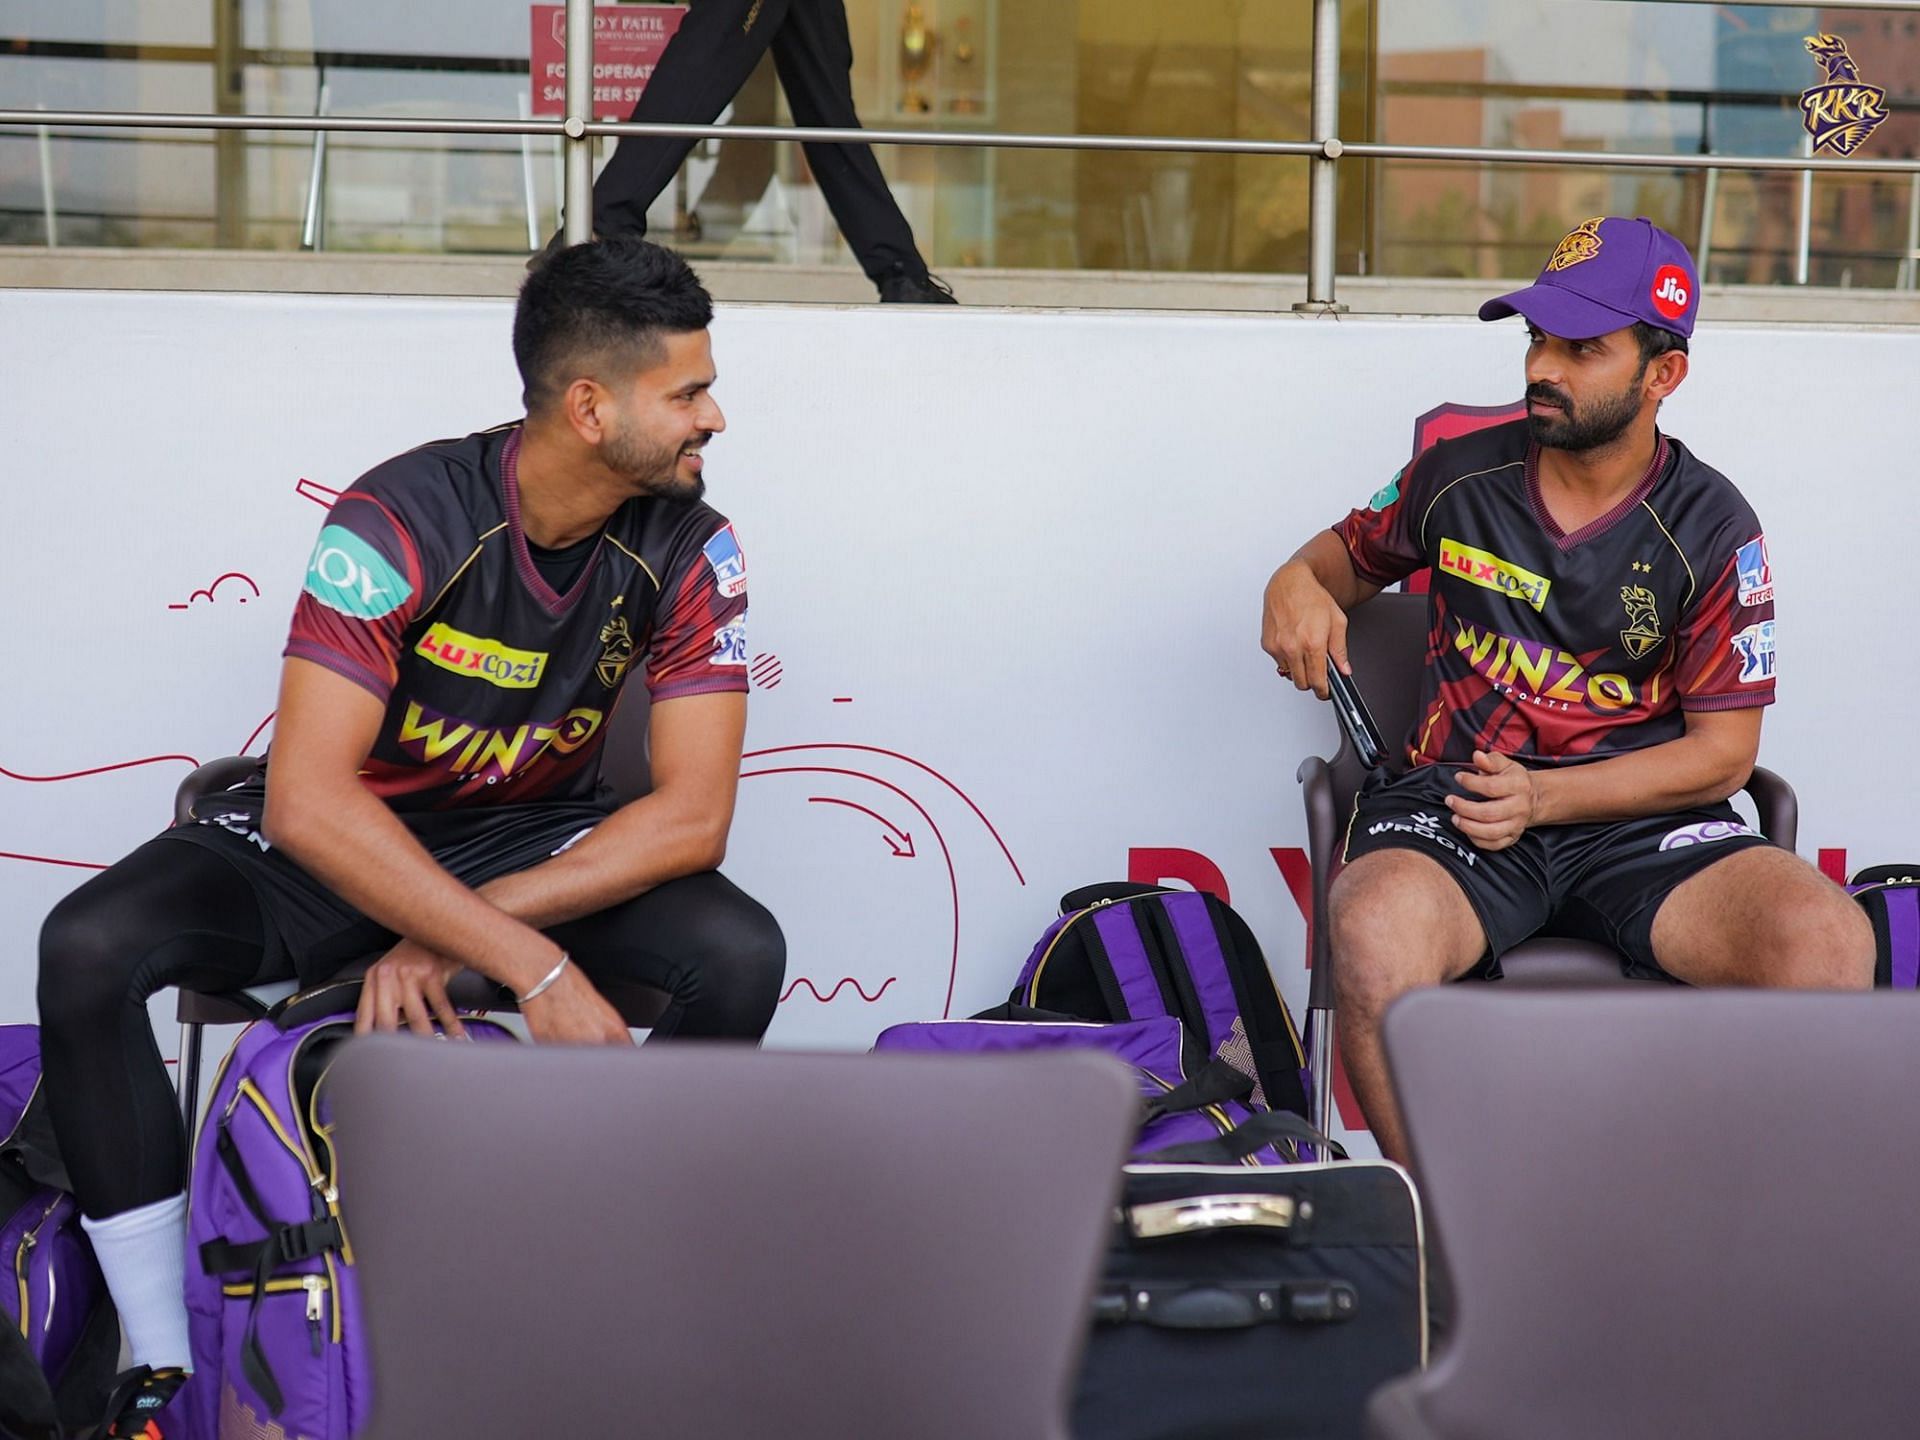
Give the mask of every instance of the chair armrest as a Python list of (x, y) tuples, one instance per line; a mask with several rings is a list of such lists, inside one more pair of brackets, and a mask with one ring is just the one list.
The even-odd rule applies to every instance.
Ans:
[(216, 794), (248, 778), (261, 764), (257, 756), (230, 756), (212, 760), (196, 768), (177, 787), (174, 804), (174, 824), (186, 824), (194, 818), (194, 805), (200, 798)]
[(1777, 773), (1756, 765), (1743, 788), (1753, 799), (1762, 833), (1777, 845), (1789, 851), (1796, 849), (1798, 816), (1797, 798), (1790, 784)]

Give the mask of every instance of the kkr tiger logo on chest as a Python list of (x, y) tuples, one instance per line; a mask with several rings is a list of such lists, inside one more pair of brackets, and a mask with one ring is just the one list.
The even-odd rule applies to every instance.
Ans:
[(1465, 655), (1473, 670), (1515, 700), (1565, 712), (1579, 706), (1601, 712), (1616, 712), (1634, 706), (1637, 696), (1629, 678), (1615, 673), (1589, 673), (1583, 663), (1569, 652), (1478, 628), (1456, 619), (1455, 648)]
[(606, 716), (599, 709), (575, 708), (555, 720), (497, 729), (480, 727), (429, 709), (416, 702), (409, 702), (396, 738), (403, 751), (423, 763), (440, 766), (458, 774), (501, 779), (523, 771), (549, 749), (566, 755), (580, 749), (598, 732)]
[(1439, 550), (1438, 569), (1471, 583), (1522, 600), (1538, 612), (1543, 610), (1551, 585), (1550, 580), (1491, 553), (1449, 538), (1443, 538)]

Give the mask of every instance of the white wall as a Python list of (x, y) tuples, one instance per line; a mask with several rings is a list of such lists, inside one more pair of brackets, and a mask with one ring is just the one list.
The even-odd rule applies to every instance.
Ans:
[[(1257, 647), (1257, 600), (1267, 573), (1309, 533), (1365, 499), (1406, 459), (1414, 416), (1445, 401), (1494, 405), (1518, 394), (1523, 340), (1514, 323), (732, 308), (714, 327), (728, 431), (710, 450), (710, 493), (745, 538), (754, 603), (749, 653), (778, 657), (779, 684), (757, 689), (729, 872), (782, 918), (793, 956), (774, 1043), (863, 1047), (883, 1025), (997, 1002), (1064, 888), (1127, 873), (1133, 849), (1188, 848), (1218, 865), (1298, 1012), (1305, 1006), (1304, 924), (1271, 851), (1305, 843), (1293, 772), (1301, 754), (1334, 743), (1326, 713), (1278, 683)], [(392, 452), (516, 415), (507, 303), (339, 298), (0, 292), (0, 432), (7, 437), (0, 766), (0, 1020), (32, 1018), (36, 926), (51, 904), (92, 871), (47, 861), (109, 862), (159, 828), (190, 761), (238, 751), (272, 711), (280, 643), (321, 508), (297, 482), (339, 488)], [(1920, 701), (1911, 630), (1920, 335), (1705, 327), (1665, 424), (1743, 487), (1766, 521), (1781, 595), (1780, 703), (1768, 718), (1763, 757), (1800, 789), (1803, 854), (1845, 846), (1850, 863), (1915, 858), (1913, 718)]]

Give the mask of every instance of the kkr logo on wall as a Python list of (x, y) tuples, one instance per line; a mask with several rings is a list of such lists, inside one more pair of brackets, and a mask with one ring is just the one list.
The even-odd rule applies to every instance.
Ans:
[(1823, 67), (1827, 82), (1805, 89), (1800, 98), (1804, 129), (1813, 139), (1814, 149), (1829, 148), (1844, 157), (1852, 155), (1888, 117), (1885, 89), (1865, 83), (1840, 36), (1823, 33), (1804, 37), (1805, 48)]

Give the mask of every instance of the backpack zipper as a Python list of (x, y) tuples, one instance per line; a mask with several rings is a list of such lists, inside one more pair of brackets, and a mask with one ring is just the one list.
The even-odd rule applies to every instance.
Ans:
[[(263, 1287), (266, 1294), (286, 1294), (304, 1292), (306, 1296), (305, 1313), (312, 1339), (313, 1354), (317, 1357), (322, 1353), (323, 1331), (322, 1323), (326, 1307), (323, 1298), (332, 1291), (329, 1277), (318, 1274), (308, 1274), (302, 1276), (268, 1280)], [(222, 1296), (238, 1299), (251, 1297), (256, 1289), (251, 1281), (222, 1284), (221, 1289)]]
[(1037, 1008), (1037, 992), (1044, 971), (1058, 945), (1072, 927), (1081, 920), (1108, 906), (1170, 893), (1181, 893), (1164, 887), (1136, 895), (1098, 899), (1075, 913), (1061, 926), (1035, 966), (1034, 973), (1027, 987), (1027, 1005)]
[[(66, 1196), (58, 1195), (47, 1207), (33, 1226), (23, 1236), (16, 1249), (15, 1268), (19, 1299), (19, 1329), (23, 1338), (31, 1340), (29, 1305), (29, 1269), (33, 1251), (37, 1245), (40, 1233)], [(52, 1310), (50, 1295), (47, 1319), (50, 1324)]]

